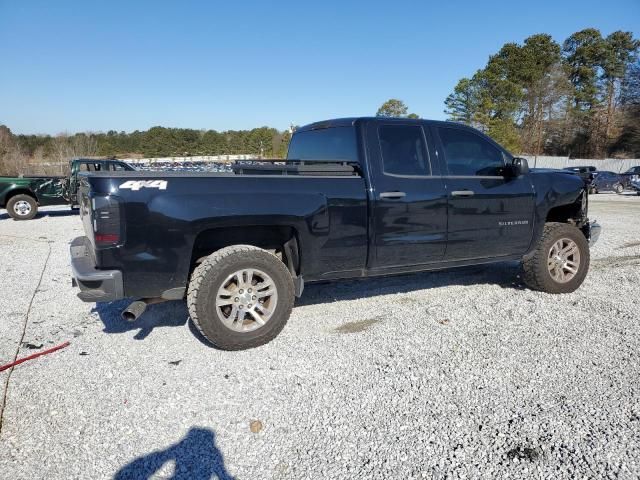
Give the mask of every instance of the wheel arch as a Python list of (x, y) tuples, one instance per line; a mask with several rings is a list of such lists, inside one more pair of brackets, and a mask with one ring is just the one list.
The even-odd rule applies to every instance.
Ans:
[(23, 194), (31, 197), (39, 204), (39, 200), (36, 194), (31, 190), (27, 188), (21, 187), (17, 187), (19, 188), (12, 189), (5, 193), (0, 204), (4, 209), (12, 197)]
[(199, 232), (194, 240), (191, 260), (192, 270), (206, 257), (223, 248), (235, 245), (251, 245), (266, 250), (271, 251), (282, 260), (294, 278), (300, 275), (302, 258), (300, 236), (296, 228), (291, 225), (238, 225), (234, 226), (223, 226), (208, 228)]
[(545, 223), (549, 223), (553, 222), (558, 223), (570, 223), (578, 219), (581, 213), (581, 205), (579, 201), (571, 204), (560, 205), (549, 209), (546, 216)]

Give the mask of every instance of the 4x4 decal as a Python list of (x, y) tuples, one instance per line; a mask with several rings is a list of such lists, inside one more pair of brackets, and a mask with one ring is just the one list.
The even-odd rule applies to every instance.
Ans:
[(164, 180), (141, 180), (137, 181), (131, 180), (124, 183), (119, 186), (120, 189), (130, 189), (133, 191), (137, 191), (143, 188), (156, 188), (160, 190), (166, 190), (168, 182)]

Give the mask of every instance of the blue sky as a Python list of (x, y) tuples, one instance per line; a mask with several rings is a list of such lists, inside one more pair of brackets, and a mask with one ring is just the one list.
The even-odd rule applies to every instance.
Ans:
[(506, 42), (522, 42), (529, 34), (548, 32), (559, 42), (580, 28), (597, 27), (605, 34), (619, 29), (640, 34), (640, 0), (540, 0), (524, 2), (495, 0), (473, 1), (305, 1), (291, 2), (225, 1), (71, 1), (0, 0), (0, 121), (17, 133), (47, 133), (146, 129), (155, 125), (190, 128), (241, 129), (267, 125), (280, 128), (332, 117), (374, 114), (380, 103), (391, 97), (403, 99), (412, 111), (426, 118), (443, 119), (443, 100), (461, 77), (470, 75)]

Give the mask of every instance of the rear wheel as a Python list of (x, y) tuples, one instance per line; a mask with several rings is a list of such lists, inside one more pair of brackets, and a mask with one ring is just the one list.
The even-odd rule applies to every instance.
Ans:
[(589, 245), (585, 237), (579, 229), (571, 225), (560, 223), (546, 223), (542, 236), (535, 251), (526, 257), (523, 262), (524, 281), (530, 288), (550, 293), (569, 293), (577, 289), (583, 282), (589, 269), (590, 257)]
[(8, 200), (6, 208), (9, 215), (16, 220), (28, 220), (32, 219), (36, 216), (38, 209), (37, 203), (35, 199), (28, 195), (20, 194), (12, 197)]
[(270, 341), (278, 335), (285, 325), (292, 311), (294, 300), (294, 287), (292, 278), (287, 268), (275, 255), (253, 246), (239, 245), (221, 249), (208, 257), (194, 270), (188, 291), (187, 300), (190, 315), (195, 325), (207, 340), (220, 349), (229, 350), (240, 350), (260, 346)]
[(620, 194), (622, 194), (624, 190), (624, 187), (620, 184), (619, 183), (614, 185), (614, 189), (615, 193)]

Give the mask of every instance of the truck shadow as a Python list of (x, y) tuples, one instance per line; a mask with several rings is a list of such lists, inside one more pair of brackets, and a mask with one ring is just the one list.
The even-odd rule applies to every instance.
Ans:
[(505, 262), (496, 264), (468, 267), (461, 267), (449, 270), (404, 274), (390, 277), (357, 279), (332, 283), (326, 282), (306, 285), (302, 297), (297, 299), (295, 305), (300, 306), (313, 305), (338, 301), (352, 300), (382, 295), (391, 295), (401, 293), (408, 293), (413, 291), (451, 286), (497, 285), (503, 288), (520, 289), (525, 288), (519, 277), (520, 269), (520, 262)]
[[(158, 450), (135, 459), (120, 469), (114, 476), (114, 480), (144, 480), (152, 478), (162, 478), (202, 480), (207, 480), (214, 478), (221, 480), (234, 480), (226, 469), (223, 454), (216, 445), (214, 432), (206, 428), (191, 428), (185, 437), (181, 441), (162, 450)], [(169, 467), (168, 462), (174, 462), (173, 476), (167, 477)]]
[(114, 334), (124, 333), (129, 331), (138, 330), (133, 339), (140, 340), (145, 339), (155, 328), (184, 326), (189, 317), (185, 303), (181, 301), (171, 301), (159, 304), (149, 305), (144, 313), (135, 322), (128, 322), (122, 318), (121, 312), (131, 303), (132, 299), (125, 299), (112, 302), (97, 302), (91, 313), (97, 313), (104, 325), (104, 332)]
[[(521, 289), (525, 288), (518, 277), (520, 270), (518, 262), (506, 262), (484, 266), (464, 267), (451, 270), (419, 273), (386, 277), (311, 284), (306, 286), (302, 297), (296, 300), (296, 307), (343, 301), (382, 295), (388, 295), (449, 286), (497, 285), (503, 288)], [(189, 317), (188, 310), (184, 301), (179, 300), (150, 305), (142, 316), (134, 322), (128, 322), (121, 318), (121, 312), (130, 304), (131, 298), (114, 302), (98, 302), (91, 312), (97, 313), (104, 325), (104, 333), (117, 334), (138, 330), (133, 339), (144, 340), (155, 328), (172, 327), (183, 327), (186, 323), (195, 337), (203, 344), (211, 346), (193, 324)]]
[(166, 327), (183, 327), (187, 324), (192, 334), (202, 343), (207, 346), (211, 346), (198, 330), (190, 319), (186, 303), (180, 300), (149, 305), (144, 313), (135, 322), (128, 322), (122, 318), (121, 312), (132, 302), (132, 298), (111, 302), (98, 302), (91, 312), (97, 314), (104, 325), (104, 332), (110, 334), (119, 334), (138, 330), (133, 339), (138, 340), (145, 340), (154, 329)]

